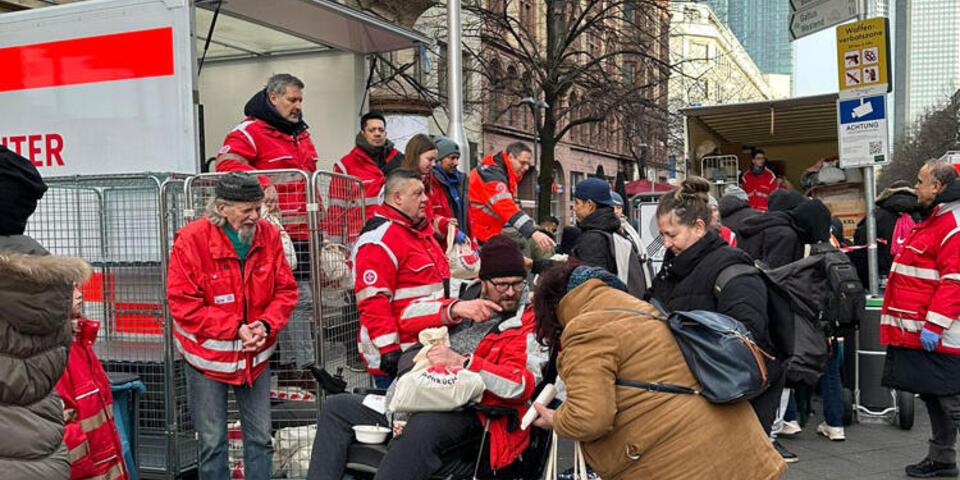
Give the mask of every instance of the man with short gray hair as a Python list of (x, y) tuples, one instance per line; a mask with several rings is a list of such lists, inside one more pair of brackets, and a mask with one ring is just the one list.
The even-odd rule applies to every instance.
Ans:
[(279, 229), (260, 217), (259, 210), (264, 194), (256, 178), (242, 173), (231, 173), (222, 177), (216, 187), (215, 199), (208, 204), (207, 217), (192, 221), (178, 232), (169, 260), (167, 294), (169, 309), (174, 321), (174, 341), (184, 360), (188, 403), (200, 443), (199, 476), (203, 479), (228, 479), (227, 431), (227, 391), (232, 389), (239, 409), (243, 437), (245, 478), (271, 478), (272, 450), (270, 403), (270, 357), (297, 301), (297, 287), (283, 252)]

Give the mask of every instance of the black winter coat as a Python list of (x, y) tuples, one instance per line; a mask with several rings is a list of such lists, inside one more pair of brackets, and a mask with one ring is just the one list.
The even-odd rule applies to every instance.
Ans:
[(761, 212), (750, 207), (747, 201), (728, 194), (720, 199), (719, 204), (719, 209), (721, 217), (721, 223), (735, 233), (739, 237), (743, 236), (741, 232), (745, 225), (745, 221), (749, 218), (762, 215)]
[(741, 275), (731, 279), (717, 298), (714, 291), (717, 276), (726, 267), (735, 264), (753, 264), (751, 258), (743, 251), (731, 247), (714, 232), (708, 232), (704, 237), (677, 256), (671, 250), (665, 255), (663, 265), (653, 282), (651, 297), (659, 301), (662, 306), (670, 311), (707, 310), (727, 315), (743, 323), (753, 336), (759, 346), (770, 353), (775, 351), (769, 336), (766, 286), (758, 273)]
[(751, 217), (745, 220), (743, 229), (738, 234), (738, 247), (745, 251), (753, 258), (761, 261), (771, 268), (775, 268), (794, 261), (802, 257), (803, 247), (793, 220), (788, 212), (779, 211), (764, 213), (760, 215)]
[(615, 253), (611, 249), (611, 243), (609, 237), (603, 233), (615, 234), (621, 227), (621, 222), (611, 207), (600, 207), (577, 224), (582, 231), (571, 254), (585, 264), (600, 267), (616, 275), (617, 269)]
[[(921, 216), (916, 194), (910, 187), (883, 190), (876, 203), (877, 208), (875, 212), (877, 232), (877, 238), (885, 240), (885, 242), (878, 242), (877, 247), (878, 264), (880, 276), (887, 276), (892, 265), (893, 257), (890, 252), (890, 244), (896, 224), (902, 213), (910, 214), (917, 223), (921, 221)], [(849, 257), (856, 267), (862, 282), (867, 284), (867, 270), (866, 249), (851, 251)], [(867, 245), (866, 220), (861, 220), (857, 225), (854, 235), (854, 245)]]

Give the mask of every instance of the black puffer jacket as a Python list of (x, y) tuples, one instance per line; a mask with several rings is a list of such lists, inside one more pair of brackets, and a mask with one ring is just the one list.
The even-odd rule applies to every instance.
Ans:
[(611, 251), (610, 238), (602, 232), (613, 234), (619, 231), (621, 227), (621, 222), (611, 207), (600, 207), (577, 224), (582, 231), (571, 254), (585, 264), (603, 268), (612, 273), (617, 274), (617, 270), (615, 252)]
[(721, 217), (721, 223), (735, 233), (738, 237), (742, 237), (741, 231), (745, 225), (745, 220), (762, 214), (763, 213), (750, 207), (748, 201), (736, 197), (732, 195), (725, 195), (719, 202), (719, 209)]
[(717, 275), (726, 267), (735, 264), (752, 264), (751, 258), (743, 251), (731, 247), (714, 232), (708, 232), (703, 238), (678, 255), (669, 250), (665, 256), (663, 265), (653, 282), (651, 297), (657, 300), (669, 311), (707, 310), (724, 314), (740, 321), (751, 331), (757, 344), (769, 352), (775, 352), (768, 332), (767, 301), (766, 287), (758, 273), (741, 275), (731, 279), (717, 299), (714, 292)]
[[(921, 221), (920, 209), (915, 191), (908, 187), (885, 189), (877, 199), (875, 212), (877, 232), (877, 238), (885, 240), (877, 244), (878, 267), (880, 276), (888, 276), (894, 256), (890, 254), (890, 244), (896, 224), (902, 213), (910, 214), (915, 223)], [(866, 249), (851, 251), (849, 256), (856, 267), (862, 281), (866, 284), (867, 278), (867, 270)], [(866, 223), (864, 219), (857, 224), (854, 236), (854, 245), (867, 245)]]
[(54, 388), (66, 366), (72, 334), (69, 318), (74, 284), (83, 282), (89, 274), (89, 266), (80, 258), (50, 256), (38, 243), (28, 236), (0, 236), (0, 369), (4, 377), (0, 384), (0, 423), (3, 427), (3, 434), (0, 438), (0, 477), (22, 479), (69, 479), (70, 465), (63, 441), (64, 430), (63, 405)]

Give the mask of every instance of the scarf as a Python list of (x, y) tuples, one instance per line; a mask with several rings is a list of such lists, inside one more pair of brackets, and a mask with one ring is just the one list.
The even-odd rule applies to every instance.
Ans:
[(454, 215), (460, 225), (465, 225), (465, 220), (462, 214), (462, 207), (459, 189), (460, 179), (460, 172), (455, 170), (453, 174), (449, 175), (437, 165), (434, 166), (435, 171), (440, 177), (442, 179), (451, 195), (453, 202)]
[(291, 136), (295, 136), (308, 128), (307, 124), (301, 119), (296, 123), (292, 122), (281, 116), (269, 99), (265, 88), (255, 94), (249, 99), (244, 108), (244, 114), (249, 117), (257, 118), (267, 123), (279, 131)]
[(356, 146), (362, 150), (365, 154), (373, 160), (381, 171), (384, 171), (386, 166), (386, 157), (389, 152), (393, 150), (394, 145), (388, 138), (385, 142), (384, 145), (380, 147), (376, 147), (368, 143), (362, 133), (358, 133), (355, 140)]
[(593, 266), (579, 266), (571, 272), (567, 284), (567, 291), (568, 293), (585, 282), (591, 279), (599, 279), (609, 286), (628, 293), (626, 285), (616, 276), (602, 268)]

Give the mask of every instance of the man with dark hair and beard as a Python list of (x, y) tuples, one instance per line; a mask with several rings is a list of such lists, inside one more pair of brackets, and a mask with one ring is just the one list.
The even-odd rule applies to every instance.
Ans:
[(207, 207), (207, 217), (190, 222), (177, 233), (169, 261), (167, 293), (169, 308), (174, 321), (174, 335), (176, 344), (184, 359), (188, 403), (200, 443), (199, 478), (225, 478), (228, 468), (226, 424), (227, 390), (232, 389), (239, 409), (243, 434), (245, 472), (248, 478), (270, 478), (273, 452), (271, 432), (269, 359), (277, 342), (277, 335), (287, 324), (298, 298), (297, 286), (283, 252), (279, 229), (258, 215), (264, 193), (255, 177), (231, 172), (220, 179), (214, 196)]

